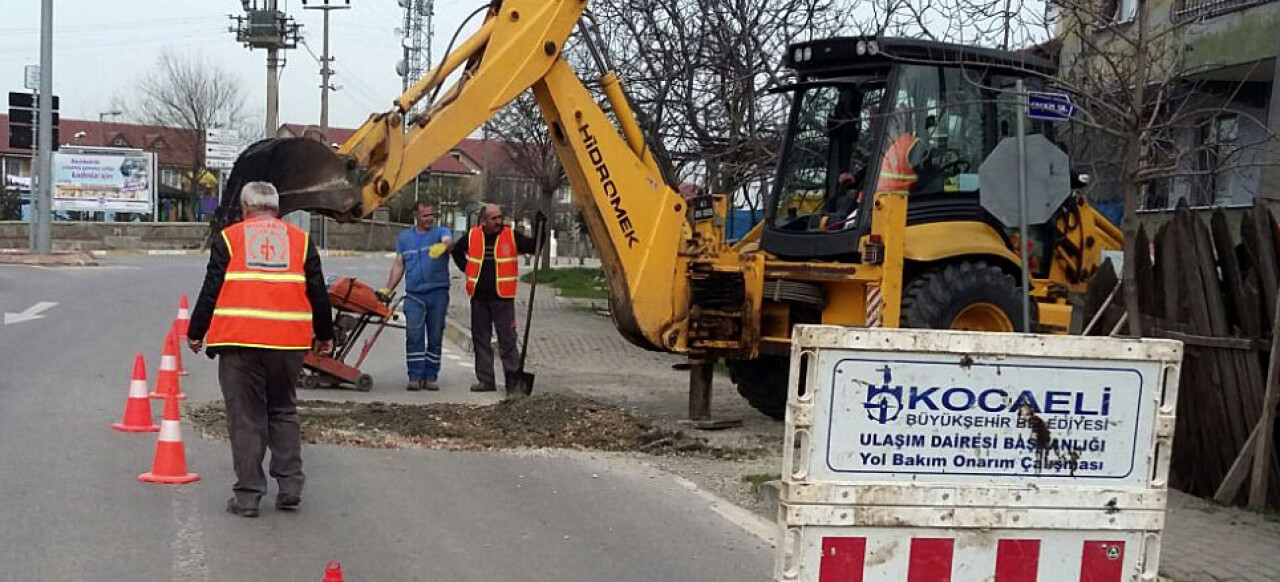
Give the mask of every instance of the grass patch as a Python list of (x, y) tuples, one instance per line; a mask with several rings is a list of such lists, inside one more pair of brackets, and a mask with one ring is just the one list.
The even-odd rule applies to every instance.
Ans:
[[(539, 285), (545, 285), (557, 288), (564, 297), (592, 299), (607, 299), (608, 293), (602, 270), (595, 268), (574, 267), (554, 269), (542, 268), (538, 273), (538, 279)], [(532, 273), (528, 273), (520, 279), (527, 283), (532, 282)]]
[(750, 488), (753, 493), (758, 492), (765, 482), (780, 480), (780, 474), (768, 474), (762, 473), (760, 474), (748, 474), (741, 477), (742, 482), (750, 484)]

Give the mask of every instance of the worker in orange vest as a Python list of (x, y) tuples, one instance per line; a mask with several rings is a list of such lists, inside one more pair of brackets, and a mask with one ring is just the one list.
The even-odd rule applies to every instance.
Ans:
[(491, 331), (496, 331), (506, 385), (510, 389), (512, 375), (519, 367), (514, 299), (518, 288), (518, 254), (532, 254), (536, 248), (535, 240), (516, 232), (505, 224), (502, 210), (497, 204), (486, 204), (482, 210), (480, 224), (472, 228), (466, 237), (455, 243), (452, 256), (458, 268), (465, 273), (467, 294), (470, 298), (471, 332), (477, 382), (469, 388), (474, 392), (490, 392), (496, 390), (493, 350), (491, 344)]
[(266, 448), (271, 450), (270, 473), (278, 482), (277, 508), (291, 510), (298, 508), (304, 483), (296, 392), (296, 382), (308, 349), (324, 354), (332, 351), (334, 334), (332, 316), (319, 254), (304, 230), (278, 219), (280, 197), (272, 184), (263, 182), (245, 183), (240, 195), (243, 221), (227, 227), (213, 237), (205, 281), (189, 320), (188, 347), (197, 354), (207, 344), (209, 358), (217, 355), (221, 390), (225, 401), (236, 482), (226, 511), (244, 517), (258, 517), (258, 502), (268, 489), (262, 466)]

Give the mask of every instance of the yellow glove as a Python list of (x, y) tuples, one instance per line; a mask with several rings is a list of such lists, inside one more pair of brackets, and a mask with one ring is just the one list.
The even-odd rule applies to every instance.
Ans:
[(446, 252), (448, 246), (444, 243), (438, 243), (433, 245), (428, 248), (428, 253), (430, 258), (434, 259), (439, 257)]
[(379, 299), (383, 301), (387, 301), (390, 297), (392, 293), (392, 289), (389, 287), (384, 287), (377, 290), (376, 294)]

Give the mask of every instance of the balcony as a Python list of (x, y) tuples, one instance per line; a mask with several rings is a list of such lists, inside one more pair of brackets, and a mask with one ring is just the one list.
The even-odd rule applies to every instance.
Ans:
[(1277, 0), (1176, 0), (1173, 16), (1174, 22), (1181, 22), (1209, 18), (1217, 15), (1258, 5), (1270, 3)]

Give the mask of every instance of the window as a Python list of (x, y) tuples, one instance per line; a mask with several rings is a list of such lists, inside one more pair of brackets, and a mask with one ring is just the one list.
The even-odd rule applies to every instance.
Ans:
[(793, 111), (793, 122), (783, 159), (773, 218), (776, 228), (799, 232), (846, 229), (855, 226), (860, 192), (865, 192), (865, 181), (875, 166), (871, 158), (877, 133), (873, 126), (879, 126), (879, 114), (885, 95), (887, 71), (844, 79), (835, 84), (811, 87), (797, 93)]
[[(889, 122), (889, 131), (881, 160), (890, 157), (895, 143), (903, 145), (902, 136), (916, 139), (915, 145), (904, 153), (916, 176), (908, 191), (914, 195), (977, 191), (979, 184), (979, 167), (985, 157), (984, 101), (980, 86), (966, 78), (964, 69), (949, 67), (903, 66)], [(886, 191), (897, 189), (890, 181), (893, 177), (883, 175), (883, 169), (877, 190)]]
[(177, 189), (182, 189), (182, 174), (180, 170), (169, 168), (160, 168), (160, 180), (161, 184)]

